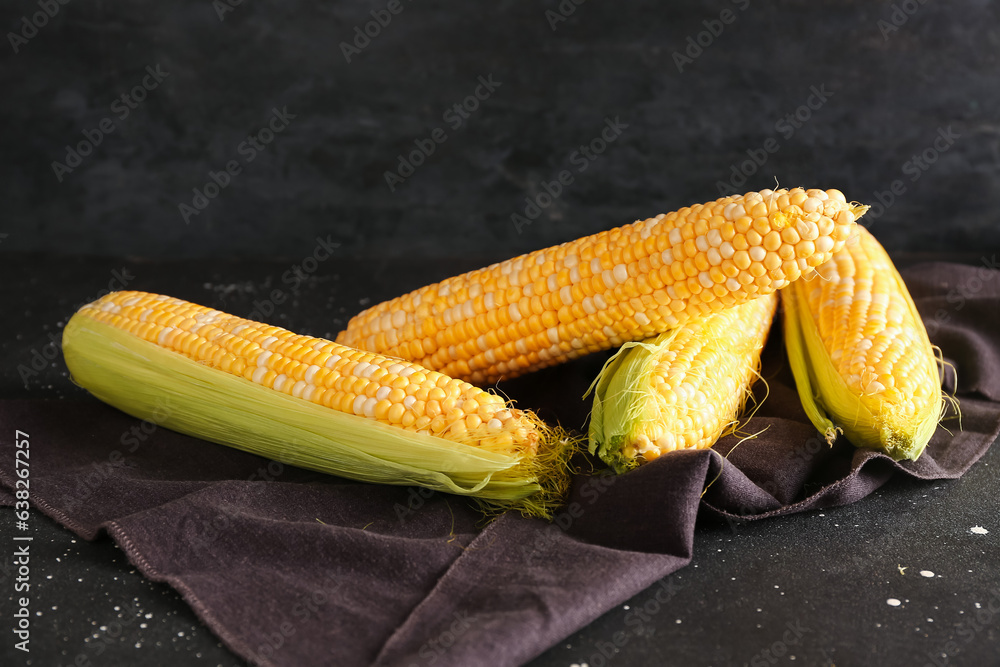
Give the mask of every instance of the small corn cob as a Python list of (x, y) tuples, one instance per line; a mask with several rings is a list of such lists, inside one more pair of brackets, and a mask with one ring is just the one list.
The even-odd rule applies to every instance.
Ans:
[(829, 259), (844, 244), (855, 221), (868, 207), (847, 203), (842, 192), (795, 188), (727, 197), (541, 250), (434, 284), (369, 308), (352, 319), (337, 340), (346, 345), (415, 361), (427, 367), (477, 383), (490, 383), (636, 340), (647, 339), (699, 316), (731, 307), (778, 290)]
[(766, 342), (778, 300), (777, 294), (773, 293), (732, 308), (691, 320), (679, 327), (648, 341), (626, 344), (608, 363), (597, 378), (589, 431), (589, 450), (619, 472), (674, 450), (708, 448), (735, 425), (759, 370), (760, 356)]
[(782, 291), (785, 314), (785, 337), (790, 363), (804, 408), (812, 422), (831, 444), (840, 429), (855, 446), (881, 449), (894, 458), (916, 460), (933, 434), (944, 409), (937, 359), (919, 314), (902, 279), (884, 249), (865, 228), (858, 226), (855, 236), (828, 263), (818, 268), (816, 279), (798, 282)]
[(564, 464), (573, 443), (528, 412), (510, 408), (501, 397), (409, 362), (360, 351), (324, 339), (301, 335), (166, 296), (133, 291), (112, 293), (80, 309), (67, 324), (63, 339), (64, 357), (74, 380), (102, 400), (136, 417), (152, 419), (175, 430), (304, 467), (366, 481), (394, 484), (418, 484), (444, 491), (475, 496), (499, 506), (514, 506), (528, 514), (547, 515), (568, 483)]

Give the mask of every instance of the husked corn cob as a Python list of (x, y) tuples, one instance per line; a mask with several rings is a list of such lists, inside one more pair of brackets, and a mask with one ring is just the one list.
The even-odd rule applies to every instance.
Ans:
[(589, 448), (619, 472), (674, 450), (709, 448), (729, 429), (735, 426), (759, 370), (760, 356), (766, 342), (778, 300), (775, 292), (738, 306), (705, 316), (691, 319), (679, 327), (645, 342), (628, 343), (613, 357), (597, 379), (589, 432)]
[(917, 459), (934, 432), (944, 407), (937, 359), (919, 314), (902, 279), (884, 249), (865, 228), (858, 226), (856, 236), (827, 263), (818, 268), (815, 279), (797, 282), (781, 292), (785, 307), (785, 338), (790, 361), (802, 402), (813, 424), (832, 442), (840, 429), (855, 446), (881, 449), (896, 459)]
[(531, 253), (431, 285), (369, 308), (352, 319), (337, 340), (346, 345), (416, 361), (424, 366), (477, 383), (490, 383), (634, 340), (645, 340), (694, 318), (728, 308), (778, 290), (829, 259), (844, 244), (855, 221), (868, 208), (847, 203), (842, 192), (795, 188), (726, 197)]
[(158, 422), (176, 430), (305, 467), (368, 481), (402, 484), (417, 484), (517, 505), (528, 513), (545, 514), (567, 482), (561, 466), (571, 442), (528, 412), (510, 408), (501, 397), (407, 361), (390, 358), (245, 319), (171, 297), (141, 292), (115, 292), (81, 308), (71, 319), (64, 332), (64, 357), (75, 381), (106, 402), (140, 418), (168, 414)]

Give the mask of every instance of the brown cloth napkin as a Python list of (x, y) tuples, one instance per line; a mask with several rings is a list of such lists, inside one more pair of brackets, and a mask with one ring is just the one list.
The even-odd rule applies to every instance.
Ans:
[[(512, 665), (524, 662), (689, 562), (698, 512), (731, 522), (852, 503), (868, 495), (898, 471), (921, 479), (954, 478), (963, 474), (994, 441), (1000, 428), (1000, 272), (976, 267), (929, 263), (903, 273), (934, 341), (955, 366), (962, 417), (945, 421), (919, 461), (902, 463), (839, 441), (830, 449), (805, 419), (785, 361), (779, 326), (773, 332), (762, 367), (771, 392), (745, 430), (762, 434), (735, 447), (737, 438), (727, 437), (709, 451), (678, 452), (618, 477), (587, 471), (576, 476), (568, 503), (552, 524), (507, 514), (487, 525), (466, 499), (414, 488), (368, 485), (298, 469), (142, 423), (94, 400), (1, 402), (0, 421), (31, 434), (32, 504), (88, 541), (108, 532), (145, 576), (174, 586), (209, 627), (236, 653), (259, 665)], [(12, 488), (13, 442), (0, 443), (0, 483)], [(0, 503), (11, 504), (11, 495), (0, 490)], [(661, 586), (662, 603), (673, 593)]]

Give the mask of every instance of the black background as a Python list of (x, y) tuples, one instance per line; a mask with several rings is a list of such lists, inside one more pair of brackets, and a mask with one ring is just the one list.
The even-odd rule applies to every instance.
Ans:
[[(562, 3), (575, 9), (566, 21), (553, 21), (558, 2), (463, 3), (401, 0), (402, 10), (348, 64), (343, 49), (386, 3), (243, 2), (220, 16), (213, 2), (136, 2), (68, 3), (14, 54), (8, 34), (2, 58), (4, 233), (0, 250), (162, 257), (302, 257), (311, 253), (317, 236), (333, 235), (346, 255), (369, 258), (469, 256), (500, 259), (720, 196), (717, 185), (772, 138), (778, 147), (738, 191), (783, 185), (842, 189), (849, 198), (871, 204), (898, 179), (906, 189), (872, 227), (890, 251), (977, 250), (1000, 241), (993, 213), (1000, 202), (1000, 86), (997, 6), (987, 1), (946, 3), (782, 2)], [(509, 218), (563, 169), (571, 169), (576, 181), (519, 234)], [(448, 139), (392, 193), (383, 175), (439, 127)], [(186, 222), (178, 209), (233, 159), (243, 170), (197, 215)], [(618, 118), (629, 127), (581, 174), (571, 162), (573, 152), (599, 135), (607, 117)], [(296, 116), (248, 165), (238, 146), (266, 125), (275, 107)], [(54, 167), (107, 117), (115, 127), (79, 166), (57, 178)], [(502, 84), (456, 129), (443, 115), (490, 76)], [(949, 127), (960, 138), (925, 171), (905, 167)], [(114, 101), (142, 83), (147, 65), (168, 73), (134, 110)], [(813, 86), (831, 95), (799, 128), (777, 124), (809, 101)], [(40, 11), (34, 2), (16, 2), (4, 7), (7, 30), (23, 32), (22, 18)], [(697, 52), (687, 39), (709, 45), (679, 72), (674, 53)], [(732, 13), (729, 25), (717, 22), (723, 9)]]
[[(164, 292), (222, 308), (272, 303), (265, 319), (310, 334), (332, 336), (362, 307), (463, 270), (720, 196), (720, 181), (738, 191), (781, 185), (843, 189), (848, 198), (875, 205), (865, 221), (900, 264), (925, 257), (952, 257), (975, 263), (1000, 247), (1000, 20), (992, 2), (401, 2), (402, 10), (347, 63), (342, 47), (387, 3), (243, 2), (220, 15), (212, 1), (67, 3), (25, 42), (11, 39), (40, 11), (37, 2), (10, 2), (3, 9), (5, 44), (0, 44), (0, 293), (8, 333), (1, 338), (0, 396), (82, 398), (57, 359), (41, 374), (20, 373), (79, 304), (106, 288), (123, 266), (135, 276), (126, 286)], [(682, 612), (657, 619), (657, 635), (635, 639), (613, 664), (743, 664), (801, 613), (819, 630), (798, 664), (914, 663), (950, 636), (924, 620), (924, 610), (940, 624), (962, 621), (989, 576), (978, 544), (949, 533), (957, 509), (983, 500), (967, 490), (985, 488), (991, 475), (988, 460), (969, 473), (987, 477), (945, 485), (895, 481), (873, 498), (836, 514), (792, 517), (735, 528), (705, 526), (697, 534), (695, 563), (676, 575), (691, 582)], [(237, 665), (169, 588), (150, 591), (106, 540), (96, 545), (71, 543), (72, 535), (39, 516), (35, 524), (49, 541), (38, 577), (51, 573), (61, 583), (43, 594), (52, 649), (85, 647), (91, 618), (114, 619), (105, 602), (141, 596), (157, 622), (146, 631), (133, 627), (107, 660)], [(913, 592), (905, 617), (851, 616), (844, 590), (858, 584), (884, 598), (898, 565), (956, 563), (950, 585)], [(540, 666), (589, 661), (620, 627), (622, 612), (614, 611), (538, 660)], [(403, 183), (388, 187), (385, 174), (440, 127), (447, 137)], [(518, 228), (511, 219), (565, 169), (574, 181), (531, 222)], [(233, 160), (241, 167), (205, 209), (185, 220), (180, 208)], [(753, 572), (781, 568), (794, 605), (774, 597), (759, 623), (755, 600), (766, 593)], [(295, 117), (248, 163), (239, 145), (268, 124), (275, 107)], [(583, 172), (573, 157), (600, 134), (608, 118), (627, 126)], [(458, 127), (444, 114), (476, 91), (480, 76), (501, 83)], [(546, 414), (545, 390), (521, 380), (510, 392), (548, 417), (581, 424), (581, 414)], [(150, 66), (168, 74), (125, 116), (116, 100), (142, 83)], [(96, 134), (104, 118), (114, 126), (69, 173), (52, 166)], [(965, 654), (996, 658), (997, 627), (988, 627)], [(913, 162), (942, 135), (958, 136), (946, 151), (927, 153), (926, 170)], [(338, 245), (330, 259), (312, 264), (321, 240)], [(895, 517), (921, 510), (926, 524), (894, 525)], [(581, 376), (596, 373), (600, 360), (580, 361)], [(960, 529), (982, 520), (982, 514), (959, 518)], [(679, 68), (675, 52), (696, 56)]]

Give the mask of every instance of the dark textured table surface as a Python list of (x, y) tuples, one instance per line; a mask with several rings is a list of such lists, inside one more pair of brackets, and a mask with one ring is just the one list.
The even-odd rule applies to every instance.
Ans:
[[(1000, 503), (996, 490), (1000, 474), (1000, 449), (995, 447), (961, 479), (926, 483), (896, 477), (873, 495), (851, 506), (737, 525), (701, 521), (697, 529), (692, 563), (558, 644), (531, 663), (539, 667), (581, 665), (864, 665), (1000, 665)], [(371, 266), (361, 281), (362, 266), (348, 259), (323, 264), (294, 287), (281, 283), (281, 275), (296, 262), (140, 262), (124, 260), (53, 259), (40, 255), (13, 259), (0, 266), (0, 307), (7, 316), (9, 334), (0, 347), (0, 396), (91, 400), (69, 382), (60, 358), (35, 375), (28, 373), (35, 350), (41, 353), (75, 307), (105, 288), (114, 275), (129, 280), (129, 288), (161, 291), (239, 313), (264, 307), (277, 289), (286, 297), (270, 317), (276, 323), (304, 333), (335, 335), (351, 311), (366, 302), (478, 264), (474, 259), (435, 265), (399, 262), (390, 269)], [(37, 512), (32, 518), (34, 534), (32, 568), (34, 631), (31, 656), (14, 651), (9, 637), (0, 649), (4, 664), (56, 665), (239, 665), (243, 663), (220, 644), (172, 589), (143, 579), (107, 536), (89, 544)], [(508, 383), (504, 390), (524, 404), (540, 408), (545, 417), (579, 429), (588, 408), (578, 397), (605, 357), (595, 356)], [(0, 594), (2, 618), (11, 618), (13, 593)], [(13, 511), (0, 511), (3, 534), (13, 533)], [(666, 605), (656, 599), (665, 589), (674, 593)], [(7, 586), (13, 582), (9, 570), (0, 569)], [(561, 391), (552, 392), (552, 379), (560, 380)]]

